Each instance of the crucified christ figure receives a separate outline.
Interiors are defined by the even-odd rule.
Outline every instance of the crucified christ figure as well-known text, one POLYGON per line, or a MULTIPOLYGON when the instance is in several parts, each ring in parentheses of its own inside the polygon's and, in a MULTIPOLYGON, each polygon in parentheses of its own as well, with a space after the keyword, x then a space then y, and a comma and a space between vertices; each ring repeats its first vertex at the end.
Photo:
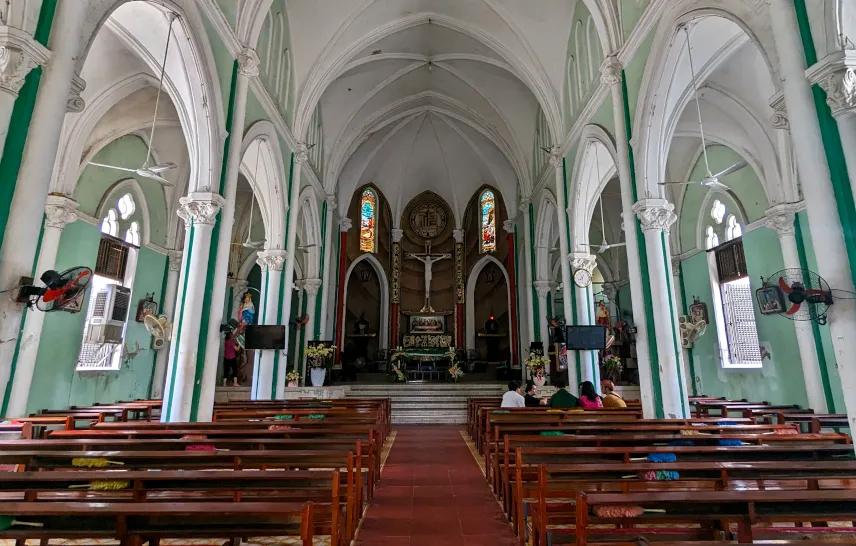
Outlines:
POLYGON ((451 258, 451 254, 431 254, 431 245, 430 241, 426 241, 425 246, 425 252, 420 254, 409 254, 405 257, 419 260, 425 264, 424 279, 425 277, 425 304, 420 312, 435 312, 431 306, 430 301, 430 289, 432 277, 432 266, 435 262, 451 258))

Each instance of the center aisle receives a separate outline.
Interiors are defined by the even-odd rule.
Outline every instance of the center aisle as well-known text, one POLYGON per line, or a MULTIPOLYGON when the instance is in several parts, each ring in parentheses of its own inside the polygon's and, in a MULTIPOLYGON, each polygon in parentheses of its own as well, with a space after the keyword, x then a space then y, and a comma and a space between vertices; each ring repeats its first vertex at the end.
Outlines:
POLYGON ((357 546, 509 546, 517 543, 511 528, 502 515, 500 509, 457 426, 410 426, 399 428, 388 459, 382 473, 381 483, 359 531, 357 546))

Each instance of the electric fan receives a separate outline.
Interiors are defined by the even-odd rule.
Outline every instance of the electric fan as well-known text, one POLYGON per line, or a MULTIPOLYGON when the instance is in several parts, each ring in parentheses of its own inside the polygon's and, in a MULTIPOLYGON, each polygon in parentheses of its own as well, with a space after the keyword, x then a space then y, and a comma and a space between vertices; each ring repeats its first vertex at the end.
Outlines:
POLYGON ((681 337, 681 343, 682 347, 687 349, 692 348, 694 342, 698 340, 706 331, 707 323, 703 320, 693 323, 690 317, 686 316, 679 316, 679 329, 681 337))
MULTIPOLYGON (((764 285, 755 292, 760 314, 766 315, 777 314, 793 320, 808 321, 814 321, 820 324, 825 324, 827 320, 828 307, 833 304, 833 291, 825 280, 813 271, 800 269, 786 269, 773 274, 767 279, 762 279, 764 285)), ((853 297, 845 292, 838 291, 845 297, 853 297)))
POLYGON ((52 270, 44 272, 40 279, 46 286, 40 287, 30 285, 22 287, 20 294, 25 299, 28 306, 36 308, 43 312, 64 311, 75 313, 81 310, 81 300, 92 278, 92 270, 84 265, 59 272, 52 270))

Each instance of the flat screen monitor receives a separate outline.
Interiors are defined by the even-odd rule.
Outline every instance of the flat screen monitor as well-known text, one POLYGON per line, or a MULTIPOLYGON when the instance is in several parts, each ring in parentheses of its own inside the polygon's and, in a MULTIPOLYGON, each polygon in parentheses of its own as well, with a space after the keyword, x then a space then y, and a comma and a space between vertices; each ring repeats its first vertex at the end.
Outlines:
POLYGON ((606 348, 606 327, 601 325, 585 326, 573 325, 571 326, 566 326, 566 342, 568 350, 602 350, 606 348))
POLYGON ((245 341, 245 348, 248 350, 274 350, 285 349, 286 345, 286 328, 282 325, 262 325, 260 326, 247 326, 244 333, 245 341))

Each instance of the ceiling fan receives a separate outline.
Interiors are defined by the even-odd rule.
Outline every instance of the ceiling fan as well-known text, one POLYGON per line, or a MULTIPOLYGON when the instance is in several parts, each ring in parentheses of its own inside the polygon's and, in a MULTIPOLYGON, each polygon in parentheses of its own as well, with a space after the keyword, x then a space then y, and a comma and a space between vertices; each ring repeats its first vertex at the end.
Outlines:
POLYGON ((690 38, 689 29, 685 24, 684 29, 686 36, 687 51, 689 60, 695 97, 696 108, 698 116, 700 134, 702 141, 702 148, 706 171, 706 175, 702 180, 675 182, 660 182, 659 185, 689 185, 698 184, 703 186, 720 190, 729 190, 728 186, 721 182, 721 178, 730 175, 747 167, 748 163, 744 160, 740 161, 718 173, 712 174, 709 163, 706 141, 704 131, 700 104, 698 83, 694 67, 690 38))
POLYGON ((164 82, 166 64, 172 33, 172 24, 176 17, 175 13, 170 13, 169 20, 166 44, 164 53, 154 111, 154 115, 149 140, 146 160, 140 168, 133 169, 89 161, 89 165, 134 173, 139 176, 154 180, 164 186, 171 187, 176 185, 161 176, 161 173, 176 168, 176 164, 170 162, 166 162, 155 165, 148 165, 152 158, 151 154, 159 107, 159 102, 164 82))
POLYGON ((310 243, 312 244, 303 245, 299 245, 298 244, 297 249, 303 252, 308 253, 311 248, 313 248, 317 247, 317 243, 310 243))
MULTIPOLYGON (((603 209, 603 194, 602 192, 599 198, 599 203, 601 226, 602 242, 598 245, 588 245, 592 248, 597 248, 596 253, 601 254, 613 248, 625 247, 626 243, 619 243, 611 244, 607 243, 605 227, 605 219, 603 209)), ((594 146, 595 156, 595 165, 598 184, 600 181, 599 162, 597 146, 594 146)))

